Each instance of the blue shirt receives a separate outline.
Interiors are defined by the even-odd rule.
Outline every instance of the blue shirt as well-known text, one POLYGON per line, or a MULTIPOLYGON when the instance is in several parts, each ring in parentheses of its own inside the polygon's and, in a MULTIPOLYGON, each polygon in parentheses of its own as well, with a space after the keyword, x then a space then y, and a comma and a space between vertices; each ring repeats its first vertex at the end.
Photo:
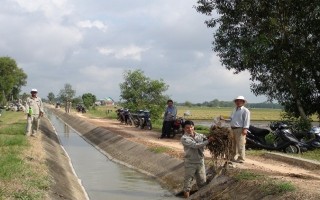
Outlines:
POLYGON ((164 118, 165 121, 170 121, 175 120, 177 113, 177 108, 176 110, 175 106, 171 106, 170 108, 168 105, 165 111, 164 118))

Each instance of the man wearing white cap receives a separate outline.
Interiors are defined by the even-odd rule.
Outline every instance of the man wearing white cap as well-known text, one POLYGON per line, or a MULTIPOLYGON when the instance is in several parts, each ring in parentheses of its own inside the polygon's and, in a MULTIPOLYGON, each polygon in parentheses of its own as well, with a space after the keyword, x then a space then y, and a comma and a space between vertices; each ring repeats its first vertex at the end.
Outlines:
POLYGON ((233 150, 233 156, 232 161, 242 163, 245 161, 245 147, 247 131, 249 129, 250 123, 250 111, 243 105, 247 102, 243 96, 238 96, 238 97, 234 99, 235 104, 236 106, 231 115, 230 119, 231 119, 230 123, 233 134, 233 143, 234 141, 233 150))
POLYGON ((28 97, 26 103, 26 112, 28 116, 27 119, 26 135, 29 136, 36 136, 37 133, 39 128, 40 119, 43 115, 44 111, 43 110, 43 106, 41 98, 37 96, 37 89, 32 89, 31 92, 31 97, 28 97))

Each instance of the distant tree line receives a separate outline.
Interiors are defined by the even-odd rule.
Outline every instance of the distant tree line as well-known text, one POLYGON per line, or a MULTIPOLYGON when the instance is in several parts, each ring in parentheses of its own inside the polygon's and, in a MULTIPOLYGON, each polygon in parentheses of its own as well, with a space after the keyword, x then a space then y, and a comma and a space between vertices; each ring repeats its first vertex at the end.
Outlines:
MULTIPOLYGON (((234 102, 232 101, 220 101, 217 99, 215 99, 211 101, 206 101, 202 103, 192 103, 188 101, 187 101, 183 103, 176 103, 177 105, 190 107, 192 106, 196 106, 215 107, 234 107, 234 102)), ((283 108, 280 104, 267 102, 264 102, 260 103, 248 103, 246 106, 250 108, 264 108, 277 109, 281 109, 283 108)))

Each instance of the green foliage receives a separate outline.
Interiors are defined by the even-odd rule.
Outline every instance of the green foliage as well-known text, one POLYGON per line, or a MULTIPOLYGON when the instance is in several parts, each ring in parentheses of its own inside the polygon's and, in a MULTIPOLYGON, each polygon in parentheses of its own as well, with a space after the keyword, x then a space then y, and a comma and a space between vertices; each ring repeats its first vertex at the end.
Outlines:
POLYGON ((229 70, 233 70, 236 74, 247 70, 251 75, 252 84, 250 89, 257 95, 266 95, 270 100, 274 99, 283 105, 286 111, 292 113, 297 117, 301 117, 305 119, 309 116, 316 113, 320 116, 320 57, 318 56, 320 52, 320 37, 318 37, 320 30, 319 5, 319 1, 310 0, 300 1, 273 1, 265 0, 257 1, 253 0, 241 1, 215 0, 198 0, 197 11, 207 15, 213 15, 216 17, 206 21, 207 26, 211 28, 217 26, 217 30, 214 34, 214 49, 218 54, 223 65, 229 70))
POLYGON ((61 89, 58 96, 59 100, 63 102, 70 101, 73 99, 76 93, 76 91, 72 89, 72 85, 68 83, 67 82, 64 86, 64 89, 61 89))
POLYGON ((22 69, 18 67, 15 60, 9 57, 0 57, 0 75, 1 73, 0 80, 0 104, 4 105, 12 97, 17 100, 20 90, 21 92, 21 87, 26 85, 26 82, 27 76, 22 69))
POLYGON ((132 111, 143 109, 148 109, 151 113, 153 119, 157 119, 161 116, 166 104, 168 97, 163 94, 168 88, 168 85, 165 84, 162 79, 158 80, 152 80, 144 75, 143 71, 139 70, 135 70, 133 71, 129 70, 124 72, 124 82, 120 84, 121 95, 120 95, 123 101, 121 104, 126 108, 130 109, 132 111))
POLYGON ((82 95, 82 98, 84 106, 89 109, 89 108, 93 106, 96 100, 96 96, 90 93, 86 93, 82 95))
POLYGON ((53 92, 49 92, 48 96, 47 97, 50 103, 51 101, 51 103, 54 102, 55 98, 55 96, 53 92))
POLYGON ((290 113, 286 112, 288 113, 281 113, 281 120, 289 124, 294 131, 309 131, 311 127, 311 122, 312 120, 310 118, 306 119, 299 117, 298 118, 294 116, 290 113))

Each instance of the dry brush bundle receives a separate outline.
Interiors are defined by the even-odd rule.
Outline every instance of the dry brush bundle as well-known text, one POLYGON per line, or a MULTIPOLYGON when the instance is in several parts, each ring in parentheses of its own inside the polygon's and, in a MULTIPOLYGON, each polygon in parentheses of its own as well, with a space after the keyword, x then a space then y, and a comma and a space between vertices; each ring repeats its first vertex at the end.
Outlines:
POLYGON ((231 159, 233 147, 233 135, 231 129, 227 127, 223 127, 215 125, 212 125, 210 129, 210 133, 209 137, 213 137, 214 141, 208 144, 207 147, 211 154, 213 163, 216 170, 224 166, 227 166, 227 162, 231 159))

